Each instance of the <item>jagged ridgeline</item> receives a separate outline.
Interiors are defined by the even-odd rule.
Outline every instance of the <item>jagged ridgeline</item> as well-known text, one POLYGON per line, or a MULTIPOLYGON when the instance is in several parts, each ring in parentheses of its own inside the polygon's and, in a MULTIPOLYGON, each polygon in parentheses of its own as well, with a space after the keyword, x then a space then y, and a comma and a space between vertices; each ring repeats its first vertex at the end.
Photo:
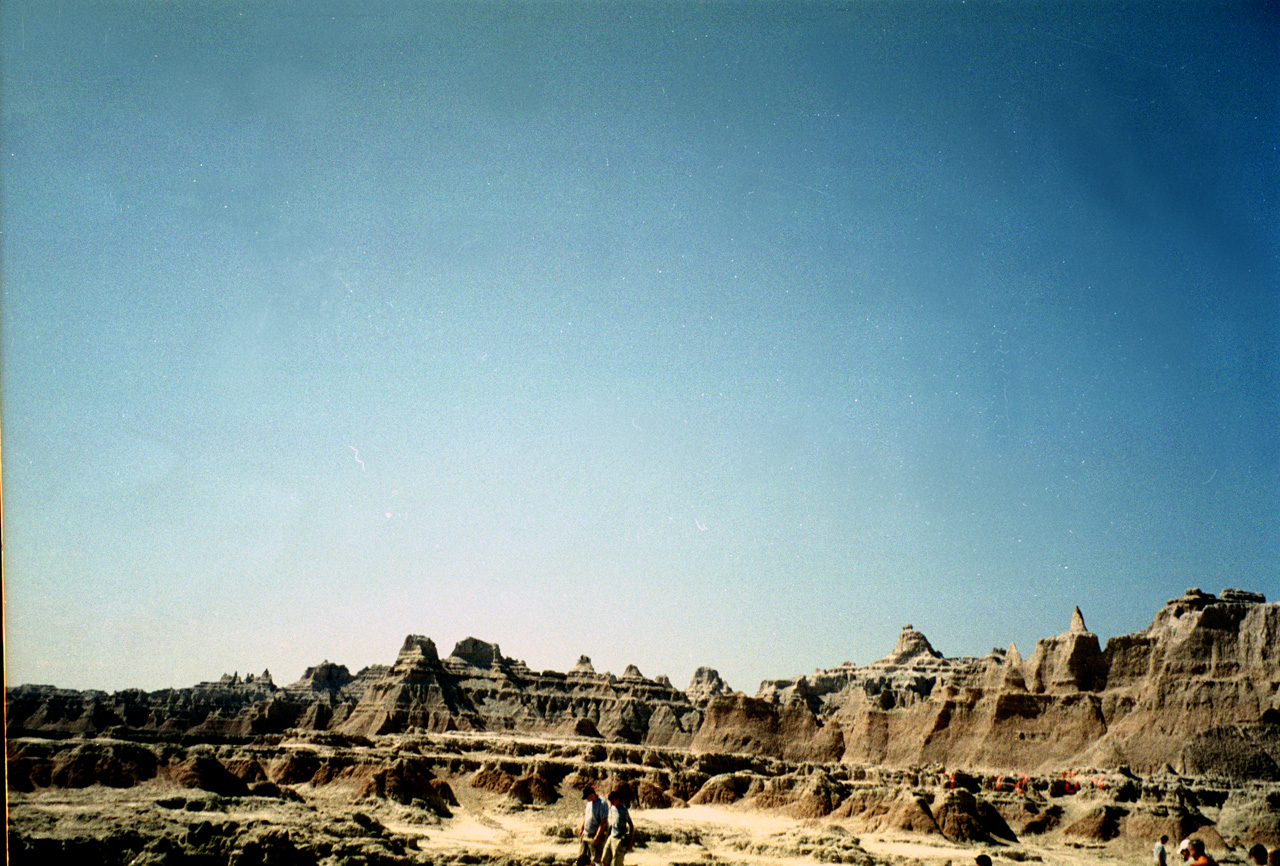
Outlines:
POLYGON ((1221 775, 1229 778, 1280 781, 1280 605, 1259 594, 1228 589, 1216 596, 1193 589, 1162 607, 1146 631, 1114 637, 1102 648, 1077 608, 1065 633, 1040 640, 1026 660, 1011 646, 980 658, 944 658, 917 629, 905 626, 891 654, 866 666, 846 664, 804 676, 764 682, 754 697, 731 691, 713 668, 699 668, 683 692, 662 675, 650 680, 632 665, 620 676, 596 672, 585 655, 568 672, 538 671, 502 654, 497 644, 468 637, 443 659, 429 637, 410 635, 391 666, 370 666, 356 673, 327 661, 308 669, 297 682, 279 688, 269 675, 230 676, 184 689, 108 693, 26 685, 6 689, 8 737, 106 735, 137 740, 179 737, 234 740, 299 729, 359 737, 412 732, 510 732, 688 749, 696 753, 738 753, 801 761, 916 766, 932 763, 997 771, 1045 771, 1082 766, 1221 775))

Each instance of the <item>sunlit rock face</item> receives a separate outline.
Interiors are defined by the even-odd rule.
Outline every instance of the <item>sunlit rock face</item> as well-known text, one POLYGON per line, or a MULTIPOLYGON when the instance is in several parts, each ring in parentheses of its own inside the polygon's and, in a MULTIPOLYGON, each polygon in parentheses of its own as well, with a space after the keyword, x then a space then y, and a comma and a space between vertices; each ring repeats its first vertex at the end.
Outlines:
MULTIPOLYGON (((944 659, 911 625, 904 628, 891 654, 867 666, 844 665, 793 679, 765 681, 752 704, 713 697, 694 747, 748 747, 776 755, 805 748, 793 739, 782 747, 773 733, 783 716, 800 704, 813 714, 811 737, 829 748, 839 730, 843 761, 906 766, 934 761, 945 765, 1028 771, 1087 765, 1155 770, 1165 767, 1203 773, 1211 767, 1231 777, 1270 779, 1280 762, 1280 606, 1255 593, 1226 589, 1220 598, 1194 589, 1164 605, 1146 631, 1114 638, 1103 649, 1076 607, 1064 633, 1040 640, 1026 661, 1013 645, 982 658, 944 659)), ((805 737, 805 730, 792 726, 792 736, 805 737)))
POLYGON ((704 706, 712 698, 732 691, 716 670, 705 666, 697 668, 685 693, 691 702, 699 706, 704 706))
POLYGON ((299 729, 359 738, 410 732, 508 732, 564 736, 692 750, 695 754, 751 754, 787 760, 909 766, 929 763, 1010 772, 1043 772, 1081 766, 1221 774, 1238 779, 1280 779, 1280 606, 1256 593, 1228 589, 1219 597, 1194 589, 1165 604, 1145 631, 1113 638, 1102 648, 1077 607, 1063 633, 1040 640, 1026 660, 1013 645, 980 658, 945 658, 915 627, 905 625, 888 655, 867 665, 844 664, 798 677, 765 681, 754 696, 733 692, 713 668, 698 668, 686 690, 678 691, 664 675, 650 680, 633 664, 619 676, 597 672, 585 655, 567 673, 531 670, 524 662, 503 655, 498 644, 467 637, 443 658, 427 636, 408 635, 392 665, 369 666, 356 674, 328 660, 308 669, 299 680, 281 689, 269 675, 231 675, 182 690, 81 692, 29 685, 6 689, 9 735, 91 736, 116 731, 191 736, 252 737, 299 729))
POLYGON ((522 661, 503 656, 497 644, 468 638, 460 642, 448 657, 439 660, 429 639, 410 635, 390 671, 367 690, 340 732, 350 735, 388 734, 416 729, 439 732, 457 730, 545 733, 592 733, 605 738, 635 743, 655 742, 664 745, 687 745, 702 717, 684 693, 673 688, 668 681, 647 680, 633 664, 621 677, 596 673, 584 655, 568 674, 552 671, 534 672, 522 661))
POLYGON ((1106 681, 1106 667, 1097 636, 1087 630, 1081 613, 1078 607, 1073 610, 1070 626, 1067 631, 1057 636, 1040 640, 1026 665, 1027 681, 1030 690, 1035 693, 1066 694, 1097 691, 1106 681))
POLYGON ((1134 766, 1157 767, 1165 764, 1192 772, 1220 749, 1211 744, 1231 742, 1232 760, 1219 762, 1224 775, 1252 775, 1280 759, 1280 624, 1280 604, 1269 603, 1259 594, 1225 590, 1221 599, 1193 588, 1165 605, 1145 632, 1113 638, 1106 646, 1107 685, 1102 694, 1109 732, 1088 757, 1127 757, 1134 766))

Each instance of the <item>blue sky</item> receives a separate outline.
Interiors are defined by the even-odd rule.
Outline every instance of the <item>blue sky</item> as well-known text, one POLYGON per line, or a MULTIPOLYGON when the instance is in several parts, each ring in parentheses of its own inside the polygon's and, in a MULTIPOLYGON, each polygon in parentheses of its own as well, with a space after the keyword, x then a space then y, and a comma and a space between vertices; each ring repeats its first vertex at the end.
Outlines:
POLYGON ((1277 292, 1277 17, 1262 4, 548 4, 18 3, 3 7, 3 495, 7 680, 82 688, 167 687, 265 667, 285 683, 325 657, 353 668, 390 661, 406 633, 430 634, 443 649, 472 634, 539 669, 567 670, 583 652, 617 674, 629 663, 685 686, 697 665, 717 667, 734 688, 887 654, 903 624, 914 623, 947 655, 974 655, 1065 631, 1074 604, 1101 638, 1144 629, 1160 605, 1189 586, 1280 592, 1280 296, 1277 292))

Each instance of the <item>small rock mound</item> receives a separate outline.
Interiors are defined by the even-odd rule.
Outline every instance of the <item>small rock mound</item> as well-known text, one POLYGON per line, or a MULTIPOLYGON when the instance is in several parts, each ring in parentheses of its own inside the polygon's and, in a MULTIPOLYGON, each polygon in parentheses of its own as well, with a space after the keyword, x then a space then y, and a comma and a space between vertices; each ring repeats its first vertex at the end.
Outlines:
POLYGON ((1120 821, 1129 813, 1124 809, 1108 804, 1097 806, 1080 818, 1063 829, 1063 834, 1103 842, 1113 839, 1120 835, 1120 821))
POLYGON ((512 797, 524 805, 549 805, 559 799, 559 795, 554 784, 544 777, 535 773, 516 779, 509 792, 512 797))
POLYGON ((933 648, 924 634, 914 628, 911 624, 906 624, 897 638, 893 651, 885 657, 879 660, 876 664, 889 665, 907 665, 921 659, 939 659, 943 658, 942 654, 933 648))
POLYGON ((691 805, 719 805, 733 803, 741 799, 750 788, 751 780, 749 776, 731 773, 715 776, 707 780, 697 792, 689 801, 691 805))
POLYGON ((973 792, 963 789, 950 790, 933 814, 943 836, 952 842, 968 842, 989 843, 998 838, 1007 841, 1017 841, 1016 836, 996 809, 989 803, 974 796, 973 792))
POLYGON ((573 718, 565 721, 556 731, 559 735, 593 739, 603 739, 602 735, 594 722, 586 718, 573 718))
POLYGON ((187 788, 197 788, 224 796, 243 796, 248 794, 248 786, 234 775, 217 759, 208 755, 195 755, 171 767, 169 771, 170 777, 176 782, 187 788))
POLYGON ((311 781, 319 770, 321 762, 317 753, 307 749, 290 749, 280 756, 270 761, 267 768, 267 778, 278 785, 302 784, 311 781))

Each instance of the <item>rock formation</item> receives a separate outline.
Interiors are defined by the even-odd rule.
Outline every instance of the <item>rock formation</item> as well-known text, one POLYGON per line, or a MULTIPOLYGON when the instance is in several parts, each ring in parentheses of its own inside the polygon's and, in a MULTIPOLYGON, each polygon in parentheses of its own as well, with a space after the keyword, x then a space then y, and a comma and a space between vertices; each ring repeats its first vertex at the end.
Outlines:
POLYGON ((933 648, 925 636, 908 623, 903 628, 898 638, 893 651, 883 659, 879 660, 878 664, 885 665, 906 665, 918 660, 933 660, 940 659, 944 656, 933 648))
MULTIPOLYGON (((671 862, 737 862, 743 855, 876 865, 850 832, 909 832, 1016 853, 1030 838, 1075 848, 1105 848, 1107 859, 1144 855, 1153 837, 1198 835, 1216 850, 1256 842, 1280 846, 1280 606, 1252 593, 1190 591, 1164 606, 1146 631, 1111 639, 1102 650, 1077 608, 1065 633, 1041 640, 1026 661, 1013 645, 980 658, 946 659, 913 626, 904 627, 891 653, 867 666, 844 665, 791 679, 765 681, 754 697, 731 691, 715 671, 700 667, 685 693, 628 665, 621 677, 596 672, 585 656, 567 673, 533 671, 492 644, 469 637, 442 659, 430 638, 410 634, 392 664, 352 672, 326 660, 283 689, 269 675, 231 675, 185 689, 107 693, 28 685, 7 689, 8 846, 13 862, 159 863, 172 862, 423 864, 487 862, 494 851, 426 852, 421 845, 462 811, 474 820, 486 810, 579 820, 582 787, 628 792, 652 841, 688 844, 671 862), (805 823, 752 840, 719 837, 722 828, 656 830, 644 812, 690 803, 767 810, 805 823)), ((502 859, 517 866, 551 862, 541 850, 502 859)), ((569 849, 577 823, 546 827, 569 849)))
MULTIPOLYGON (((298 731, 286 738, 268 737, 240 743, 143 743, 107 738, 9 740, 9 849, 14 862, 153 863, 157 862, 430 864, 493 862, 495 848, 430 854, 419 846, 465 812, 464 822, 494 821, 487 813, 524 813, 560 846, 554 860, 569 859, 584 786, 627 791, 637 808, 638 851, 650 843, 685 843, 686 849, 649 849, 649 857, 664 862, 739 862, 745 850, 758 858, 891 865, 859 855, 853 833, 909 832, 963 844, 997 847, 1007 860, 1022 859, 1023 842, 1034 837, 1073 847, 1106 848, 1104 862, 1144 854, 1151 839, 1164 832, 1179 839, 1194 832, 1219 852, 1226 844, 1280 843, 1280 814, 1274 787, 1119 773, 1069 779, 1058 774, 1009 777, 778 759, 496 734, 403 734, 346 744, 332 734, 298 731), (778 833, 773 822, 756 840, 719 836, 731 828, 713 821, 694 828, 680 811, 663 818, 650 811, 689 803, 769 811, 804 823, 778 833), (268 852, 258 842, 265 837, 282 841, 268 852)), ((552 862, 545 848, 510 850, 513 835, 503 835, 500 862, 529 866, 552 862)))
POLYGON ((724 694, 728 694, 732 691, 720 676, 718 672, 708 667, 698 667, 695 672, 685 693, 689 700, 697 706, 702 707, 713 697, 724 694))
POLYGON ((1194 588, 1163 606, 1146 631, 1112 638, 1103 649, 1076 607, 1066 632, 1040 640, 1027 660, 1012 646, 980 658, 946 658, 913 626, 904 626, 891 653, 867 666, 844 665, 789 679, 766 680, 754 697, 732 692, 714 670, 700 667, 683 693, 664 676, 649 680, 632 664, 619 677, 596 672, 585 655, 567 673, 532 671, 524 662, 503 656, 497 644, 467 637, 442 659, 429 637, 409 635, 391 666, 369 666, 356 674, 326 660, 283 689, 269 675, 232 675, 184 689, 79 692, 29 684, 6 689, 8 735, 85 736, 115 732, 154 737, 245 738, 301 730, 362 738, 394 733, 463 731, 553 734, 653 746, 690 748, 695 754, 742 753, 789 760, 906 766, 929 764, 1009 772, 1047 772, 1085 766, 1156 771, 1168 766, 1182 772, 1261 780, 1280 780, 1280 606, 1255 593, 1226 589, 1219 598, 1194 588))
POLYGON ((905 626, 892 653, 865 668, 848 664, 793 679, 765 681, 755 698, 719 696, 710 699, 693 747, 706 750, 745 749, 779 757, 804 753, 829 754, 835 742, 843 742, 842 761, 903 766, 925 763, 1003 770, 1045 771, 1083 765, 1157 770, 1167 765, 1186 772, 1214 772, 1233 778, 1280 779, 1280 606, 1256 594, 1227 589, 1221 598, 1193 589, 1166 604, 1145 632, 1112 638, 1102 650, 1076 607, 1066 633, 1040 640, 1025 663, 1014 647, 979 658, 945 659, 913 627, 905 626), (791 721, 785 741, 777 736, 784 719, 791 721), (812 717, 795 724, 806 708, 812 717))
POLYGON ((569 675, 548 671, 535 673, 523 662, 503 656, 497 646, 470 637, 458 644, 448 658, 440 659, 430 638, 409 636, 392 668, 368 688, 339 731, 349 735, 374 735, 418 729, 441 732, 450 730, 597 733, 605 737, 637 743, 654 741, 664 745, 679 745, 690 740, 701 717, 683 694, 668 685, 647 679, 632 665, 620 679, 595 673, 584 656, 569 675))

